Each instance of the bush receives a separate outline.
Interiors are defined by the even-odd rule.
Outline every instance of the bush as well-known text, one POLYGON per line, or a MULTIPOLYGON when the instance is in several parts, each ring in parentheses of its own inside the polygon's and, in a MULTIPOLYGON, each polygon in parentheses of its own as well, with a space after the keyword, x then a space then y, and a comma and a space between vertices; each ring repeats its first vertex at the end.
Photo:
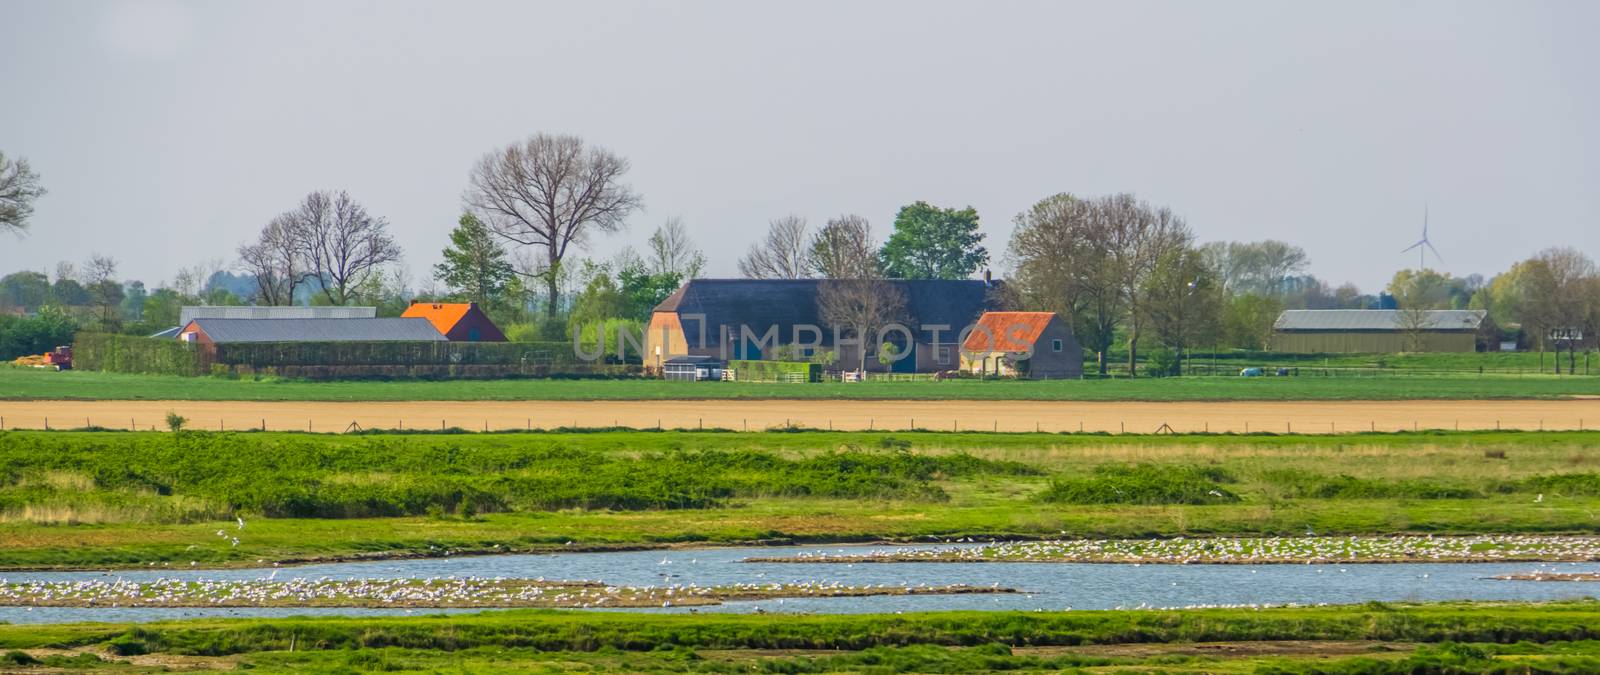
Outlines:
POLYGON ((797 378, 804 382, 816 382, 821 381, 822 365, 817 363, 784 361, 748 360, 734 360, 729 362, 728 368, 734 371, 736 381, 762 382, 785 381, 797 378))
POLYGON ((1333 499, 1371 499, 1394 498, 1427 499, 1452 499, 1475 498, 1483 495, 1478 491, 1467 487, 1443 485, 1427 481, 1413 480, 1387 480, 1359 478, 1347 475, 1327 476, 1294 470, 1276 470, 1263 473, 1263 479, 1283 488, 1288 496, 1298 498, 1333 499))
POLYGON ((1238 502, 1240 497, 1223 487, 1223 483, 1234 482, 1233 478, 1218 468, 1189 466, 1139 464, 1135 465, 1108 465, 1097 467, 1089 477, 1057 478, 1041 496, 1042 501, 1054 503, 1079 504, 1221 504, 1238 502))
POLYGON ((21 356, 43 354, 58 346, 71 343, 77 327, 71 318, 62 313, 47 307, 31 318, 0 315, 0 361, 9 361, 21 356))

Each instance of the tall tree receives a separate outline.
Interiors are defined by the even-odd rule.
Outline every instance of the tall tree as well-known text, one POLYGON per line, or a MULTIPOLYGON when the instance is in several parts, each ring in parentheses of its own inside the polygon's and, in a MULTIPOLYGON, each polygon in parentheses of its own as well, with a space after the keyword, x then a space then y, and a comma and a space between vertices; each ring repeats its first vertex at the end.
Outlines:
POLYGON ((449 234, 451 245, 443 251, 443 261, 434 267, 434 277, 453 292, 486 308, 497 304, 515 272, 504 248, 486 226, 470 212, 459 217, 458 226, 449 234))
POLYGON ((1110 266, 1127 303, 1127 317, 1125 325, 1127 335, 1129 375, 1136 376, 1138 344, 1147 315, 1145 288, 1146 282, 1163 256, 1190 246, 1193 235, 1183 220, 1164 207, 1156 208, 1125 193, 1099 199, 1096 203, 1096 217, 1102 220, 1110 245, 1110 266))
POLYGON ((629 168, 627 160, 603 148, 589 147, 577 136, 541 134, 484 155, 472 170, 464 197, 467 207, 495 233, 509 241, 541 251, 543 265, 536 275, 545 282, 547 295, 546 316, 554 318, 559 306, 561 264, 572 245, 581 246, 593 232, 609 233, 625 228, 627 216, 642 206, 642 198, 621 181, 629 168))
POLYGON ((48 276, 39 272, 24 270, 9 274, 0 279, 0 306, 34 309, 46 303, 50 292, 50 281, 48 276))
POLYGON ((240 266, 245 273, 253 277, 256 284, 254 302, 272 306, 294 304, 297 289, 305 280, 308 266, 304 260, 306 247, 297 239, 304 231, 297 226, 294 211, 277 216, 264 227, 255 242, 241 245, 237 250, 240 266))
POLYGON ((35 201, 47 193, 40 183, 38 174, 32 171, 26 158, 9 159, 0 151, 0 230, 7 230, 19 234, 27 230, 35 201))
POLYGON ((91 300, 98 309, 102 329, 113 329, 120 324, 120 305, 125 296, 122 284, 116 280, 118 263, 114 258, 96 253, 91 255, 85 266, 82 282, 91 300))
POLYGON ((790 215, 770 221, 768 231, 763 241, 752 245, 743 258, 738 261, 738 268, 743 277, 755 279, 799 279, 809 276, 811 261, 807 238, 808 226, 805 218, 795 215, 790 215))
POLYGON ((647 239, 646 271, 651 275, 676 274, 681 279, 690 279, 699 277, 705 266, 705 258, 702 252, 695 247, 680 217, 671 217, 647 239))
POLYGON ((387 220, 373 216, 345 192, 319 191, 308 195, 294 213, 295 238, 302 248, 301 253, 311 276, 319 280, 324 297, 332 305, 346 305, 361 287, 380 274, 386 265, 400 260, 401 250, 387 231, 387 220))
POLYGON ((1125 303, 1111 264, 1109 235, 1104 220, 1096 217, 1094 202, 1062 193, 1041 200, 1015 218, 1016 227, 1007 249, 1014 266, 1011 277, 1026 308, 1037 311, 1054 311, 1071 322, 1082 344, 1096 354, 1098 371, 1102 375, 1107 372, 1106 354, 1115 338, 1115 331, 1122 319, 1125 303))
POLYGON ((988 261, 988 253, 982 245, 983 233, 979 231, 978 215, 972 207, 961 209, 935 207, 922 200, 900 208, 893 225, 893 230, 881 251, 883 273, 890 278, 921 279, 967 279, 988 261))
POLYGON ((881 277, 882 273, 875 243, 871 234, 870 223, 864 218, 854 215, 844 215, 831 219, 811 240, 807 252, 810 271, 825 279, 868 279, 881 277))
POLYGON ((1302 248, 1276 240, 1265 240, 1258 242, 1210 242, 1200 248, 1201 253, 1221 289, 1228 294, 1243 293, 1274 294, 1286 293, 1290 278, 1304 272, 1309 264, 1309 258, 1302 248))
MULTIPOLYGON (((1542 251, 1526 262, 1521 275, 1522 305, 1525 334, 1530 332, 1543 350, 1547 344, 1559 350, 1562 344, 1551 341, 1551 331, 1561 329, 1580 329, 1591 335, 1597 327, 1590 324, 1594 317, 1590 292, 1596 282, 1596 266, 1592 259, 1573 248, 1552 248, 1542 251)), ((1557 351, 1556 370, 1560 373, 1560 355, 1557 351)), ((1569 367, 1575 357, 1569 355, 1569 367)))
POLYGON ((1183 358, 1189 348, 1214 339, 1219 334, 1222 293, 1215 285, 1208 268, 1199 251, 1184 247, 1170 249, 1160 256, 1144 283, 1144 312, 1157 339, 1177 355, 1175 375, 1181 375, 1183 358))

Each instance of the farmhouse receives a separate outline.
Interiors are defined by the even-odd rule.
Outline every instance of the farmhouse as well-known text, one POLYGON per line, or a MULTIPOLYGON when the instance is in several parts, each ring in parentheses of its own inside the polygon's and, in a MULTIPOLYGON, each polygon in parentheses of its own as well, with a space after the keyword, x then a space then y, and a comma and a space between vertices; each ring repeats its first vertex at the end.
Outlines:
POLYGON ((1483 310, 1287 310, 1275 321, 1271 347, 1273 351, 1295 353, 1472 352, 1477 349, 1478 335, 1486 314, 1483 310))
POLYGON ((452 342, 503 342, 508 341, 503 333, 475 303, 431 303, 414 301, 402 314, 402 318, 423 318, 431 322, 436 330, 452 342))
MULTIPOLYGON (((659 373, 670 358, 686 355, 733 359, 759 360, 780 344, 818 344, 820 349, 837 349, 839 366, 852 369, 862 360, 862 348, 856 344, 835 344, 834 330, 820 315, 818 296, 825 279, 695 279, 686 283, 654 309, 644 340, 645 367, 659 373)), ((905 356, 886 364, 877 360, 874 348, 867 348, 867 368, 897 372, 929 372, 959 368, 958 344, 960 332, 995 304, 995 283, 977 280, 886 280, 905 296, 905 311, 899 322, 911 331, 909 342, 903 333, 888 333, 885 340, 908 350, 905 356)))
POLYGON ((963 371, 981 375, 1016 376, 1031 379, 1081 378, 1083 362, 1082 350, 1069 325, 1054 312, 1016 312, 998 311, 983 314, 961 347, 961 367, 963 371))
POLYGON ((177 335, 178 340, 206 345, 232 343, 264 342, 442 342, 447 340, 428 320, 419 318, 305 319, 249 319, 199 318, 191 321, 177 335))

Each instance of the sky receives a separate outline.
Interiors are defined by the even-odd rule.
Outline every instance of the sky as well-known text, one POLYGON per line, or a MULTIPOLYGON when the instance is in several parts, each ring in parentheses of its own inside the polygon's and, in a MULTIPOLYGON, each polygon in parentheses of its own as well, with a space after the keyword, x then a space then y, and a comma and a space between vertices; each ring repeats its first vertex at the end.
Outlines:
POLYGON ((421 288, 459 215, 470 166, 485 153, 541 132, 574 134, 631 160, 627 181, 645 200, 626 232, 596 238, 584 256, 606 259, 678 216, 710 259, 707 276, 737 276, 736 260, 774 218, 797 213, 816 226, 841 213, 861 214, 885 237, 898 207, 914 201, 977 209, 998 274, 1015 215, 1046 195, 1129 193, 1183 215, 1201 241, 1281 239, 1307 249, 1314 275, 1375 291, 1416 256, 1399 252, 1418 239, 1426 207, 1444 272, 1491 275, 1548 246, 1572 246, 1600 258, 1600 82, 1597 2, 673 2, 240 2, 0 0, 0 152, 28 158, 48 189, 24 238, 0 234, 0 274, 104 254, 120 259, 122 276, 158 284, 182 268, 218 258, 231 265, 236 247, 314 189, 344 189, 389 223, 421 288))

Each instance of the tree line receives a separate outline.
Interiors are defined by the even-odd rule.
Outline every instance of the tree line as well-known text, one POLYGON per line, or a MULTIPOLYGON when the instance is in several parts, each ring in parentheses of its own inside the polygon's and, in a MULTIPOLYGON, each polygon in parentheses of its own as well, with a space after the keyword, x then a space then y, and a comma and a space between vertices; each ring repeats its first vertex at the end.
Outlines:
MULTIPOLYGON (((53 279, 41 272, 19 271, 0 278, 0 307, 24 311, 57 327, 70 324, 134 332, 170 326, 181 304, 374 304, 384 316, 399 313, 410 299, 471 301, 480 304, 516 339, 562 340, 585 327, 641 322, 685 280, 701 275, 707 261, 675 217, 655 228, 640 250, 628 247, 610 260, 583 259, 581 253, 595 237, 619 233, 643 207, 643 197, 626 183, 627 159, 570 135, 537 134, 483 154, 467 171, 459 218, 430 277, 415 291, 385 217, 372 213, 346 190, 315 190, 262 225, 255 238, 239 244, 233 264, 215 260, 186 268, 155 288, 117 278, 117 260, 94 254, 81 265, 59 264, 53 279)), ((1383 292, 1371 296, 1348 284, 1335 287, 1307 273, 1311 261, 1303 249, 1281 241, 1199 243, 1192 228, 1174 210, 1125 194, 1086 197, 1065 193, 1048 196, 1017 215, 1000 261, 1008 278, 998 299, 1011 308, 1058 312, 1068 319, 1104 374, 1115 351, 1134 373, 1145 360, 1159 372, 1176 372, 1184 352, 1197 348, 1269 349, 1273 323, 1282 309, 1395 308, 1403 313, 1442 308, 1484 309, 1497 339, 1502 333, 1529 348, 1556 347, 1552 331, 1577 328, 1592 337, 1600 326, 1600 286, 1593 261, 1575 249, 1548 249, 1494 277, 1455 277, 1430 269, 1401 269, 1383 292)), ((736 263, 740 275, 761 279, 823 278, 818 306, 824 320, 859 338, 903 317, 905 300, 887 279, 967 279, 991 264, 976 210, 916 202, 898 209, 882 242, 865 216, 844 213, 814 229, 803 215, 778 217, 736 263)), ((48 193, 26 160, 0 156, 0 231, 26 232, 35 201, 48 193)))

